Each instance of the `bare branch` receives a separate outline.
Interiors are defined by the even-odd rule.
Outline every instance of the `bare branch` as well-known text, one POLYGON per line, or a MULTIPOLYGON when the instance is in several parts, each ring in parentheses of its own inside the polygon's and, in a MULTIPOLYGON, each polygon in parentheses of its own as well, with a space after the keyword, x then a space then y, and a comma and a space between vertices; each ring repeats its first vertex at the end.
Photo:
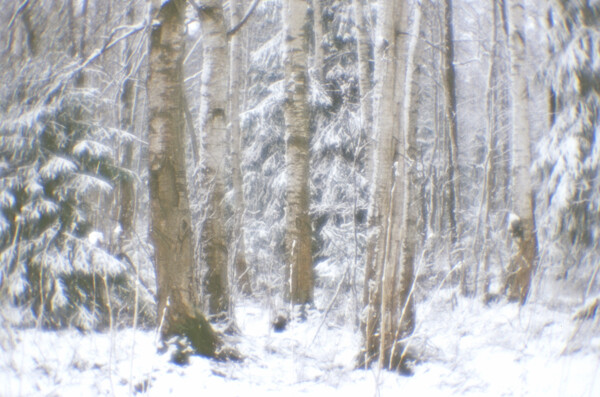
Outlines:
POLYGON ((257 6, 260 1, 261 0, 254 0, 253 4, 251 5, 245 15, 242 19, 236 26, 232 28, 227 32, 227 36, 230 37, 237 33, 243 26, 247 21, 253 13, 257 6))

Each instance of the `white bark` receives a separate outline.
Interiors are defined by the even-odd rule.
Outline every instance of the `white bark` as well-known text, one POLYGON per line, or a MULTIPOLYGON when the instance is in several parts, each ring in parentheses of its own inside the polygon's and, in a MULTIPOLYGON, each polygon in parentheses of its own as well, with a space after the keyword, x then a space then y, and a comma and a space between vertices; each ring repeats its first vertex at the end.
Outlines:
POLYGON ((537 250, 537 241, 535 230, 532 185, 530 173, 531 159, 530 136, 530 128, 528 114, 529 94, 527 76, 524 67, 526 61, 525 18, 525 5, 523 0, 509 0, 507 14, 509 30, 509 50, 511 66, 512 118, 512 161, 511 165, 512 183, 512 199, 513 211, 520 220, 520 224, 513 227, 512 231, 517 252, 513 256, 507 277, 507 287, 509 299, 518 300, 523 304, 528 296, 531 279, 531 275, 537 250), (520 226, 520 230, 515 227, 520 226))
POLYGON ((422 62, 421 55, 422 46, 418 44, 421 24, 421 5, 416 5, 411 37, 407 53, 407 68, 405 80, 405 90, 402 109, 402 134, 404 138, 404 155, 400 161, 404 162, 402 239, 400 268, 397 282, 399 316, 395 330, 395 345, 390 357, 399 356, 398 365, 403 366, 406 352, 406 345, 399 343, 413 332, 415 324, 415 315, 414 300, 412 296, 415 276, 415 252, 417 241, 417 215, 420 209, 420 201, 417 186, 417 157, 418 153, 417 140, 417 128, 419 89, 419 67, 422 62))
POLYGON ((369 229, 365 281, 365 305, 367 305, 367 314, 363 321, 363 331, 365 340, 363 365, 367 366, 377 358, 381 367, 397 368, 400 364, 399 357, 391 354, 401 354, 401 350, 396 348, 401 324, 400 290, 398 286, 399 268, 399 260, 402 236, 401 232, 403 211, 404 162, 399 160, 404 150, 404 137, 398 132, 402 121, 399 112, 399 104, 403 101, 406 69, 406 34, 398 34, 401 28, 405 29, 408 24, 408 6, 400 1, 381 1, 378 10, 379 20, 375 45, 375 79, 373 117, 374 125, 373 132, 376 144, 374 151, 373 185, 370 195, 368 225, 369 229))
POLYGON ((209 194, 207 216, 202 232, 203 255, 208 268, 208 274, 205 282, 209 305, 209 313, 213 315, 222 315, 228 311, 227 276, 228 253, 227 248, 224 215, 224 186, 225 161, 227 150, 226 134, 227 130, 228 92, 228 54, 226 28, 221 0, 203 1, 199 11, 203 35, 203 65, 200 109, 202 140, 201 156, 204 163, 203 189, 209 194))
POLYGON ((162 337, 165 341, 172 335, 186 335, 197 353, 214 357, 218 339, 204 317, 197 309, 198 295, 193 276, 195 263, 192 245, 192 228, 185 168, 185 152, 183 141, 185 131, 182 102, 183 82, 184 18, 183 12, 185 4, 184 0, 172 0, 164 3, 156 13, 157 24, 153 26, 150 38, 149 65, 147 84, 148 101, 150 214, 151 218, 151 236, 154 246, 157 289, 157 312, 162 337))
POLYGON ((312 233, 309 212, 310 193, 309 188, 309 117, 307 97, 308 86, 306 40, 303 29, 307 19, 307 6, 305 0, 286 0, 284 9, 285 33, 285 81, 286 99, 284 109, 285 124, 287 188, 286 195, 286 233, 285 242, 289 284, 288 289, 290 299, 293 303, 304 304, 313 301, 313 274, 311 241, 312 233))

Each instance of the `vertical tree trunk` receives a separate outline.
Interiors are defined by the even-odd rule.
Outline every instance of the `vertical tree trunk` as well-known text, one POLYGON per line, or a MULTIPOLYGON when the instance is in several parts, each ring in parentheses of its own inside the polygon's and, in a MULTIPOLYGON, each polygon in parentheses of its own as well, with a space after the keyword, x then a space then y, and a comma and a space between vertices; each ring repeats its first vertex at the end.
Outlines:
POLYGON ((494 177, 496 172, 497 140, 496 134, 497 124, 497 90, 496 86, 498 79, 497 51, 498 45, 498 9, 496 4, 496 0, 491 0, 492 14, 492 45, 490 53, 486 98, 486 107, 488 142, 486 159, 485 160, 485 175, 481 206, 483 206, 483 219, 479 216, 475 238, 479 240, 479 222, 484 222, 483 241, 481 248, 475 246, 474 255, 480 252, 475 274, 475 287, 479 289, 484 302, 489 300, 490 277, 489 270, 490 242, 492 226, 491 214, 493 203, 495 183, 494 185, 494 177), (479 270, 481 265, 481 275, 479 270))
POLYGON ((284 113, 286 132, 286 164, 287 180, 286 203, 286 233, 285 242, 287 274, 289 298, 293 303, 302 304, 313 302, 313 271, 311 242, 312 234, 309 212, 310 193, 309 188, 309 117, 307 97, 308 86, 306 40, 304 33, 304 26, 306 22, 307 7, 305 0, 286 0, 284 8, 285 38, 285 55, 284 60, 285 70, 286 98, 284 108, 284 113))
POLYGON ((445 97, 445 113, 448 124, 448 129, 450 141, 450 146, 448 152, 448 213, 450 224, 450 238, 453 253, 452 258, 453 266, 458 266, 460 277, 460 288, 463 295, 468 294, 466 282, 467 272, 463 263, 461 241, 462 227, 460 218, 461 214, 460 197, 460 175, 458 157, 458 132, 456 86, 456 75, 454 65, 453 11, 452 0, 444 0, 443 4, 444 10, 444 33, 443 81, 445 97))
MULTIPOLYGON (((118 242, 119 248, 119 252, 123 252, 125 243, 131 240, 133 233, 134 226, 135 194, 133 179, 130 173, 121 175, 119 182, 119 208, 118 221, 122 231, 118 242)), ((131 65, 127 66, 127 76, 124 81, 121 90, 121 129, 129 133, 133 133, 134 102, 135 98, 135 84, 131 65)), ((123 144, 120 162, 121 167, 130 171, 133 164, 133 143, 129 140, 123 144)), ((134 13, 135 11, 134 6, 130 6, 127 15, 128 23, 133 24, 135 18, 134 13)), ((126 61, 130 58, 132 51, 128 44, 124 54, 126 61)))
POLYGON ((403 350, 403 344, 399 341, 407 335, 404 331, 408 330, 401 317, 404 305, 401 288, 401 255, 403 240, 403 222, 405 218, 404 191, 406 172, 405 167, 406 143, 404 131, 407 120, 407 113, 403 111, 406 98, 408 80, 407 75, 410 55, 407 46, 409 35, 405 34, 409 24, 409 7, 405 4, 398 4, 394 12, 394 25, 395 45, 394 49, 395 69, 395 83, 393 94, 393 128, 395 151, 393 159, 392 190, 390 194, 390 204, 386 228, 385 246, 383 260, 383 269, 381 283, 381 304, 380 311, 381 321, 379 327, 380 340, 379 355, 379 364, 381 368, 400 369, 403 350))
POLYGON ((184 130, 184 120, 182 107, 184 36, 184 22, 185 0, 171 0, 163 3, 159 10, 153 10, 153 19, 157 22, 153 25, 150 40, 147 86, 149 113, 148 117, 149 139, 149 179, 151 226, 151 238, 154 244, 158 303, 158 318, 163 341, 172 335, 186 335, 197 353, 214 357, 217 343, 216 337, 203 315, 193 304, 198 301, 196 288, 193 283, 194 265, 191 220, 185 170, 185 151, 183 146, 184 130))
MULTIPOLYGON (((245 210, 243 183, 243 178, 241 170, 241 159, 242 153, 240 121, 240 96, 242 76, 242 49, 241 38, 237 32, 230 39, 230 103, 232 170, 232 180, 234 195, 234 238, 233 259, 237 285, 243 293, 248 294, 252 293, 251 284, 251 275, 246 261, 245 250, 245 240, 243 224, 243 217, 245 210)), ((236 27, 241 18, 241 8, 238 0, 230 0, 231 25, 236 27)))
MULTIPOLYGON (((557 112, 558 112, 558 99, 556 90, 552 82, 550 82, 547 94, 548 96, 548 109, 549 113, 548 124, 549 122, 548 129, 550 131, 555 124, 557 112)), ((547 23, 546 27, 550 32, 554 27, 554 22, 552 14, 552 5, 548 5, 546 23, 547 23)), ((549 51, 549 59, 554 58, 555 54, 554 46, 551 40, 549 40, 548 53, 549 51)))
POLYGON ((203 188, 208 196, 206 216, 201 235, 203 258, 209 270, 204 282, 207 295, 209 313, 218 317, 226 316, 229 306, 227 270, 228 256, 224 216, 225 170, 227 118, 228 73, 229 67, 225 20, 221 0, 203 1, 197 10, 203 33, 203 63, 200 114, 201 119, 203 174, 202 178, 203 188))
POLYGON ((378 15, 379 21, 376 36, 378 40, 375 44, 375 82, 373 111, 374 129, 377 144, 374 150, 373 177, 374 183, 371 188, 368 220, 369 234, 368 238, 364 296, 367 313, 361 326, 364 336, 363 355, 360 359, 360 365, 366 367, 376 360, 382 368, 399 368, 402 349, 398 349, 398 340, 403 336, 400 330, 404 325, 401 316, 401 291, 399 287, 399 260, 402 238, 401 233, 403 210, 404 162, 399 159, 404 151, 404 137, 398 133, 400 116, 398 107, 404 90, 406 73, 405 34, 400 34, 400 27, 406 28, 408 19, 408 7, 401 2, 393 1, 383 1, 379 3, 378 15))
POLYGON ((321 2, 323 0, 312 0, 313 18, 314 46, 314 58, 313 65, 319 79, 323 79, 323 64, 324 60, 323 41, 322 11, 321 2))
POLYGON ((396 1, 380 1, 378 7, 377 40, 374 44, 375 62, 374 81, 373 126, 373 182, 371 186, 368 219, 367 259, 365 269, 364 302, 367 312, 362 325, 364 340, 364 355, 361 364, 367 367, 379 357, 380 347, 379 327, 381 322, 382 288, 381 283, 383 272, 387 231, 391 200, 393 175, 393 162, 396 150, 394 139, 394 91, 396 74, 395 43, 395 11, 398 6, 396 1))
POLYGON ((534 263, 537 253, 537 238, 535 230, 534 209, 531 177, 529 169, 531 164, 530 139, 530 129, 528 115, 529 93, 526 72, 524 68, 526 60, 525 19, 525 6, 523 0, 508 0, 510 9, 506 10, 509 33, 509 44, 512 102, 512 161, 511 165, 512 187, 512 203, 514 215, 510 219, 509 226, 512 234, 515 251, 511 258, 506 281, 506 290, 508 298, 524 304, 528 296, 534 263))
POLYGON ((419 42, 422 10, 420 5, 416 4, 411 38, 407 54, 407 66, 404 98, 402 107, 403 117, 402 134, 404 138, 404 155, 401 161, 405 162, 404 169, 402 237, 400 272, 397 281, 399 313, 399 318, 395 327, 395 344, 391 356, 400 370, 406 370, 406 344, 399 342, 412 334, 415 326, 415 312, 413 295, 415 251, 417 243, 417 215, 420 210, 420 201, 417 180, 418 149, 417 144, 417 127, 420 73, 420 65, 422 64, 421 53, 422 46, 419 42))
POLYGON ((367 151, 365 171, 365 175, 370 177, 373 172, 373 150, 372 121, 373 114, 372 91, 373 87, 372 80, 372 74, 370 64, 372 57, 371 49, 372 45, 368 30, 369 23, 365 13, 365 0, 352 0, 355 23, 355 27, 357 31, 357 51, 359 74, 360 108, 360 119, 362 132, 367 138, 367 151))

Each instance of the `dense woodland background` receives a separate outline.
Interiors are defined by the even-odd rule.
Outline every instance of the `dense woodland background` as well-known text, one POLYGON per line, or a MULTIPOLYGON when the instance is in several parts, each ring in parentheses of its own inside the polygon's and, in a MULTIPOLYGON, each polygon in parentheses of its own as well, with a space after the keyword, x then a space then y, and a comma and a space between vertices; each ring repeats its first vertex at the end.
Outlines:
POLYGON ((302 319, 312 310, 328 313, 363 339, 357 364, 409 371, 420 353, 409 345, 420 307, 441 290, 452 303, 471 298, 485 302, 543 302, 554 307, 567 305, 582 318, 598 318, 600 283, 600 0, 429 0, 415 1, 323 0, 138 1, 112 0, 2 0, 0 12, 0 322, 3 329, 25 328, 103 330, 125 327, 161 327, 165 341, 173 334, 196 338, 185 328, 173 326, 183 317, 194 319, 201 342, 189 341, 200 354, 232 357, 238 354, 221 347, 223 338, 211 331, 238 332, 234 311, 237 304, 251 298, 271 311, 270 321, 302 319), (176 237, 164 235, 155 222, 165 199, 189 203, 188 213, 163 213, 176 237), (169 155, 184 167, 157 177, 157 148, 179 147, 169 155), (171 256, 156 251, 161 243, 170 249, 188 238, 191 254, 171 256), (216 334, 210 348, 201 345, 216 334), (182 303, 180 316, 169 317, 182 303))

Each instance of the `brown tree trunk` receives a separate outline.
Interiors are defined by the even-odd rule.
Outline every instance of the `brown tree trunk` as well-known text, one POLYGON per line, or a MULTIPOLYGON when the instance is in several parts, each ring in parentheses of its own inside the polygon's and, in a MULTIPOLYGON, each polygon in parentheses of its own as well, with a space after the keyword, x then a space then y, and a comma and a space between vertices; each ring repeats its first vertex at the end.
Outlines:
MULTIPOLYGON (((127 174, 122 174, 119 180, 119 208, 118 221, 123 233, 119 237, 119 252, 123 251, 125 243, 132 240, 134 226, 135 202, 135 194, 133 178, 128 172, 127 174)), ((131 134, 134 134, 133 127, 135 93, 135 82, 131 65, 128 65, 127 71, 127 75, 121 89, 121 129, 131 134)), ((123 144, 120 162, 121 167, 127 170, 131 170, 133 163, 133 142, 128 140, 123 144)), ((130 6, 127 17, 128 23, 133 24, 134 20, 134 7, 130 6)), ((132 52, 129 46, 125 50, 125 56, 126 60, 130 58, 132 52)))
POLYGON ((460 277, 460 288, 463 295, 467 295, 467 270, 464 266, 461 243, 462 226, 460 218, 461 214, 460 197, 460 177, 458 157, 458 132, 456 86, 456 74, 454 66, 453 8, 452 0, 444 0, 443 4, 444 10, 444 34, 443 81, 445 97, 445 113, 448 124, 448 130, 450 141, 450 146, 448 150, 448 213, 450 224, 450 238, 453 253, 451 257, 453 266, 457 267, 460 277))
POLYGON ((163 3, 159 10, 153 10, 153 19, 157 22, 153 25, 150 38, 149 63, 147 86, 149 113, 149 179, 151 226, 151 238, 154 244, 154 254, 157 284, 158 318, 163 342, 173 335, 186 336, 197 353, 214 357, 218 341, 215 334, 203 315, 194 305, 198 300, 196 287, 194 283, 194 260, 192 243, 193 239, 185 169, 185 151, 183 145, 185 128, 182 102, 183 94, 184 14, 186 1, 182 0, 171 0, 163 3))
POLYGON ((286 88, 284 110, 286 137, 286 163, 287 185, 285 211, 286 215, 286 231, 285 242, 287 277, 287 289, 290 301, 296 304, 305 304, 313 301, 313 292, 312 231, 309 210, 310 199, 309 182, 309 118, 307 93, 308 86, 306 42, 304 28, 307 18, 307 6, 305 0, 286 0, 284 5, 285 43, 286 47, 284 60, 286 88))

